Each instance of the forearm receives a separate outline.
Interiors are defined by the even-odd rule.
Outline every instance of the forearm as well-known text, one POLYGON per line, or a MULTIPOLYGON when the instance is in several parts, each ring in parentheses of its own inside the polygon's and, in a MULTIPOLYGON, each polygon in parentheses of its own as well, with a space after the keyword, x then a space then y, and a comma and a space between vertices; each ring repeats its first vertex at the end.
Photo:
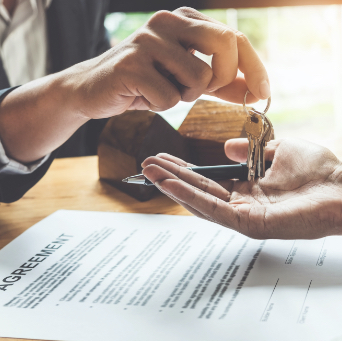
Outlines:
POLYGON ((62 144, 82 125, 89 119, 81 114, 77 107, 71 83, 67 80, 65 72, 57 73, 29 83, 12 91, 0 104, 0 138, 3 145, 8 156, 22 163, 29 163, 39 159, 56 149, 62 144))

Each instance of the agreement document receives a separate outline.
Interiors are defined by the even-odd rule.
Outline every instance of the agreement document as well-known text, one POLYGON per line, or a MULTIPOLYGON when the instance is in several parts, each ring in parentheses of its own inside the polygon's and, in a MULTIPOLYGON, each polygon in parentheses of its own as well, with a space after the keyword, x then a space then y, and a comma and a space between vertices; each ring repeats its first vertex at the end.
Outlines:
POLYGON ((58 211, 29 229, 0 251, 0 337, 71 341, 79 340, 152 341, 213 341, 242 340, 251 341, 342 340, 342 237, 332 237, 316 240, 253 240, 232 230, 195 217, 139 214, 68 211, 58 211))

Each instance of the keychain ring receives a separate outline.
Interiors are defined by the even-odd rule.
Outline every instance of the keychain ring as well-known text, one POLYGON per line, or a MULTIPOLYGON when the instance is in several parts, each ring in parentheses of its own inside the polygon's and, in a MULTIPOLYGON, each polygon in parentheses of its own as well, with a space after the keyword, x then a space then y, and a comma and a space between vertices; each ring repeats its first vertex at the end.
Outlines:
MULTIPOLYGON (((245 93, 243 104, 243 108, 246 114, 249 115, 250 115, 248 111, 247 110, 246 105, 246 101, 248 93, 250 93, 249 89, 248 91, 247 89, 246 95, 245 93)), ((259 114, 264 115, 266 114, 270 107, 271 103, 271 98, 270 96, 267 100, 267 105, 264 111, 265 112, 260 113, 258 112, 259 114)), ((257 112, 253 107, 252 109, 257 112)))

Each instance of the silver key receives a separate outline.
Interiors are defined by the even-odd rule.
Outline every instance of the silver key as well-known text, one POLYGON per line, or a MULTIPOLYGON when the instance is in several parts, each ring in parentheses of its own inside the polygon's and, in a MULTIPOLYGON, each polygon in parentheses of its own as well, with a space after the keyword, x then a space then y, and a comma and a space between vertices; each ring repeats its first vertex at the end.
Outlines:
POLYGON ((259 158, 260 138, 262 138, 264 134, 263 125, 264 127, 262 116, 255 112, 252 111, 248 114, 245 125, 245 130, 248 137, 249 143, 247 163, 248 171, 248 180, 250 181, 255 179, 258 162, 259 158))
POLYGON ((269 119, 265 115, 270 106, 271 98, 268 99, 267 106, 264 112, 261 113, 252 108, 249 112, 246 107, 246 99, 249 92, 248 90, 245 95, 244 100, 243 106, 245 111, 247 115, 245 126, 245 130, 247 134, 249 142, 247 164, 248 170, 248 181, 254 181, 257 176, 261 177, 265 177, 265 156, 264 151, 267 143, 270 139, 273 133, 273 127, 269 119))
POLYGON ((266 125, 267 123, 267 131, 264 136, 262 143, 261 141, 260 150, 260 166, 258 174, 259 177, 263 178, 265 175, 265 156, 264 151, 267 144, 267 142, 269 142, 274 132, 273 126, 269 118, 265 116, 264 115, 265 123, 266 125))
POLYGON ((265 115, 261 115, 263 116, 264 128, 264 134, 261 141, 260 142, 259 159, 258 162, 258 177, 262 177, 261 178, 265 176, 265 153, 266 140, 269 141, 269 139, 267 140, 268 137, 270 132, 270 126, 268 123, 268 121, 265 115))

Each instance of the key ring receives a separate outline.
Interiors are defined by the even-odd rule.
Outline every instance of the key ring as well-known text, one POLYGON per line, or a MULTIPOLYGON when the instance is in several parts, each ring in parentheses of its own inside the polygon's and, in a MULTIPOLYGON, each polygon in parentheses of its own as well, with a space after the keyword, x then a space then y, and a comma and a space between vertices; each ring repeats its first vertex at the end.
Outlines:
MULTIPOLYGON (((271 97, 269 97, 267 101, 267 105, 263 113, 261 113, 257 111, 253 108, 251 109, 262 116, 264 116, 266 114, 270 107, 271 103, 271 97)), ((249 115, 250 115, 248 111, 247 110, 246 105, 246 101, 248 93, 250 93, 249 89, 248 91, 247 89, 246 95, 245 93, 243 104, 243 108, 246 114, 249 115)))

